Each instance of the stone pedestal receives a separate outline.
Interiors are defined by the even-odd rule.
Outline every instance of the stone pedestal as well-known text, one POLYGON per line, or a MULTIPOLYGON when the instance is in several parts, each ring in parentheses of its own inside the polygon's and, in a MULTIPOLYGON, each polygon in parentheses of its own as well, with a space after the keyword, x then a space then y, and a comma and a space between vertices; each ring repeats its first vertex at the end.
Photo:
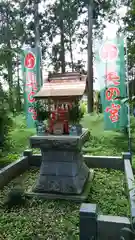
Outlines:
POLYGON ((42 156, 42 161, 40 169, 40 173, 35 187, 33 189, 33 193, 39 193, 44 194, 42 193, 66 194, 64 195, 71 194, 80 194, 83 192, 84 186, 89 177, 89 169, 83 161, 83 157, 81 151, 83 143, 89 138, 89 134, 88 130, 84 129, 82 134, 79 136, 67 136, 63 135, 59 136, 53 135, 37 136, 33 136, 30 138, 31 148, 40 148, 42 156))

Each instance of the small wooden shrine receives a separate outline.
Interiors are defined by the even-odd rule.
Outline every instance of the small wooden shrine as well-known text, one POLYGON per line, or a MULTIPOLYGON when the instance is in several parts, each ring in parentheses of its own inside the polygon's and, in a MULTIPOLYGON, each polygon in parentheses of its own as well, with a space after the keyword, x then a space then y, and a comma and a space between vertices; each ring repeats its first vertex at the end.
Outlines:
POLYGON ((41 107, 37 105, 37 113, 39 108, 44 110, 39 112, 39 117, 41 113, 41 122, 46 118, 48 127, 46 133, 40 134, 30 137, 30 144, 32 148, 40 148, 42 157, 41 160, 40 173, 36 182, 32 189, 33 196, 35 196, 52 199, 64 199, 78 201, 83 201, 87 198, 92 174, 84 162, 82 152, 82 147, 84 143, 89 137, 89 131, 86 129, 82 129, 81 124, 81 131, 79 131, 80 115, 80 111, 79 107, 80 105, 79 101, 85 91, 86 81, 86 76, 82 75, 79 73, 67 73, 63 74, 57 74, 49 77, 35 97, 39 101, 43 100, 46 105, 41 107), (72 128, 77 130, 72 131, 72 128), (77 124, 78 126, 78 132, 77 129, 77 124))
POLYGON ((76 72, 70 72, 72 73, 67 72, 69 73, 50 75, 47 80, 42 87, 39 92, 35 95, 35 99, 42 102, 42 105, 44 102, 44 110, 46 113, 46 118, 48 122, 46 130, 46 133, 52 134, 56 135, 69 134, 70 130, 69 129, 70 116, 69 112, 74 107, 72 106, 76 104, 76 108, 78 102, 83 95, 85 91, 86 85, 86 76, 76 72))

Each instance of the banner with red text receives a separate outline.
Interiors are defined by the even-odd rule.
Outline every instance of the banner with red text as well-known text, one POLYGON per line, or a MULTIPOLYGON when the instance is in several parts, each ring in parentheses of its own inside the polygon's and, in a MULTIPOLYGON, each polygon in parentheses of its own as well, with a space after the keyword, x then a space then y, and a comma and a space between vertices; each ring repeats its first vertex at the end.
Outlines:
POLYGON ((118 38, 111 40, 107 40, 99 44, 98 42, 98 50, 96 56, 96 69, 98 77, 98 80, 100 88, 102 106, 104 114, 104 118, 105 128, 106 130, 117 129, 121 129, 126 127, 128 123, 128 110, 126 105, 121 103, 121 99, 127 96, 127 93, 125 77, 125 70, 124 47, 124 40, 122 38, 118 38))
POLYGON ((32 128, 35 127, 36 113, 33 107, 35 100, 33 97, 40 88, 42 84, 41 73, 41 67, 40 69, 41 63, 41 51, 39 47, 35 47, 37 48, 33 48, 25 49, 22 58, 22 68, 24 84, 24 107, 26 115, 27 126, 28 128, 32 128))

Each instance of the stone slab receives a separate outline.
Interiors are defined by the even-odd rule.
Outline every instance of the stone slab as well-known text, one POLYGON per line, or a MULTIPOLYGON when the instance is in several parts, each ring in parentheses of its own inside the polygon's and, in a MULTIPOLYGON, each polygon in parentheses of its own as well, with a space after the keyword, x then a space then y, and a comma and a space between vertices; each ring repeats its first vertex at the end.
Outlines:
POLYGON ((128 160, 124 160, 125 174, 126 181, 128 189, 129 200, 130 204, 131 218, 135 218, 135 188, 134 183, 135 181, 133 173, 131 164, 130 160, 126 159, 128 160))
POLYGON ((90 239, 91 240, 98 239, 96 238, 97 234, 97 206, 96 204, 84 203, 81 205, 80 212, 80 240, 90 239))
POLYGON ((88 155, 84 155, 83 157, 86 164, 89 168, 100 168, 104 169, 104 168, 117 170, 124 171, 124 162, 122 158, 123 157, 115 156, 96 156, 88 155))
POLYGON ((13 179, 18 176, 24 172, 28 169, 29 169, 29 165, 28 158, 27 156, 24 156, 22 157, 18 160, 12 163, 1 169, 0 170, 0 189, 1 189, 13 179))
POLYGON ((30 137, 30 144, 32 148, 38 148, 46 150, 51 149, 63 150, 64 149, 70 151, 79 151, 81 148, 84 142, 89 139, 89 133, 88 129, 83 129, 83 133, 79 136, 61 135, 54 135, 34 136, 30 137))
POLYGON ((129 219, 125 217, 113 216, 106 215, 108 216, 103 215, 99 215, 97 221, 97 227, 98 239, 103 240, 129 240, 133 239, 131 237, 130 229, 129 231, 123 231, 123 228, 126 228, 131 229, 131 225, 129 219))
POLYGON ((78 203, 81 203, 87 200, 90 190, 92 182, 94 175, 94 170, 91 169, 89 174, 89 178, 88 178, 86 183, 85 184, 84 189, 82 193, 83 194, 62 194, 56 193, 58 194, 52 193, 35 193, 32 191, 32 187, 27 193, 26 191, 25 195, 30 198, 35 197, 33 198, 38 198, 46 200, 65 200, 74 201, 78 203))

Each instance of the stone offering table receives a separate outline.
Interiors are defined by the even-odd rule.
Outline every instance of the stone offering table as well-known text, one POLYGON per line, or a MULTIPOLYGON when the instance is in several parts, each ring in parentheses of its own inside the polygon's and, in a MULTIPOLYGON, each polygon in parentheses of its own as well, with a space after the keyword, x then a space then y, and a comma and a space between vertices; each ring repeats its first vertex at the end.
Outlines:
POLYGON ((30 143, 32 148, 40 148, 41 150, 42 160, 41 164, 39 177, 37 181, 36 185, 33 189, 33 193, 46 194, 44 193, 50 194, 73 195, 77 195, 82 194, 85 185, 89 178, 90 170, 86 165, 83 160, 83 156, 81 152, 83 143, 89 138, 89 133, 87 129, 83 129, 83 133, 79 136, 62 135, 58 136, 59 135, 32 136, 30 139, 30 143))

